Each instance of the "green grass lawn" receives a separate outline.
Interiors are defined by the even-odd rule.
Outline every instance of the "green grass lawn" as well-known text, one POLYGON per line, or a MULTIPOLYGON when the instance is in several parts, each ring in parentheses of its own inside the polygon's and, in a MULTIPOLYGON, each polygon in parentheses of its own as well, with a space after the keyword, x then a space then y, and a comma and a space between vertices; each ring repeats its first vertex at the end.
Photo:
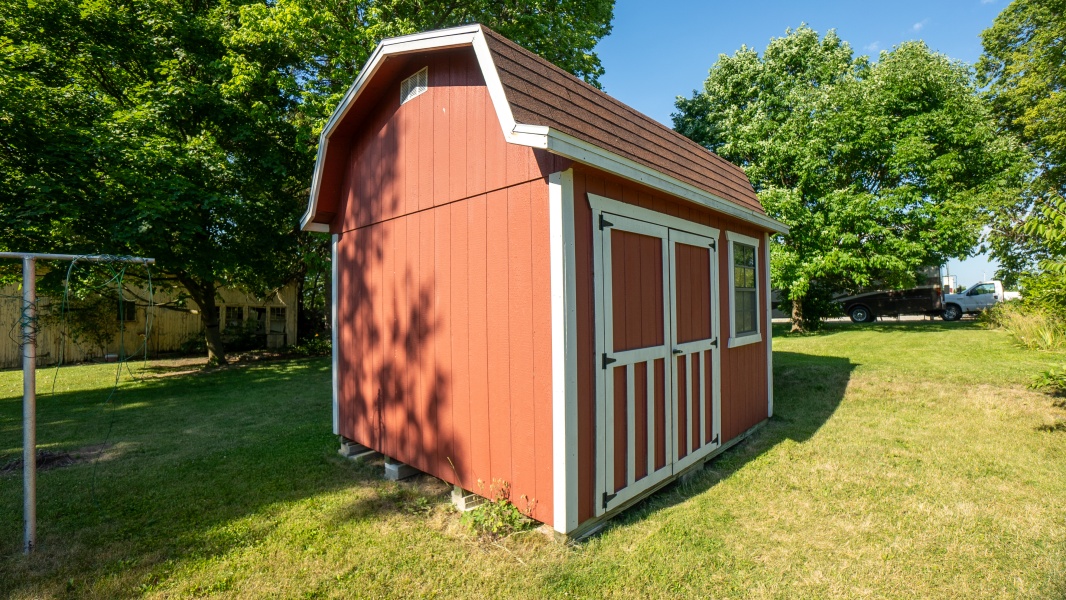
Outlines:
MULTIPOLYGON (((116 376, 113 364, 62 368, 51 396, 53 370, 40 373, 39 438, 42 449, 84 453, 96 459, 39 473, 39 552, 28 559, 21 554, 21 475, 0 474, 0 597, 35 597, 453 597, 889 597, 922 598, 1066 597, 1066 431, 1056 425, 1066 419, 1062 402, 1025 388, 1035 374, 1066 356, 1020 350, 1001 332, 983 330, 973 323, 918 323, 869 325, 833 324, 820 336, 775 337, 775 417, 750 439, 724 454, 691 479, 667 488, 614 521, 605 532, 578 545, 562 545, 537 532, 524 532, 495 543, 481 540, 467 530, 448 502, 448 487, 426 476, 397 484, 382 482, 380 464, 358 465, 339 458, 330 428, 329 361, 322 359, 257 364, 207 373, 173 374, 163 362, 125 376, 111 404, 105 404, 116 376)), ((4 371, 0 376, 0 465, 18 457, 21 445, 21 373, 4 371)))

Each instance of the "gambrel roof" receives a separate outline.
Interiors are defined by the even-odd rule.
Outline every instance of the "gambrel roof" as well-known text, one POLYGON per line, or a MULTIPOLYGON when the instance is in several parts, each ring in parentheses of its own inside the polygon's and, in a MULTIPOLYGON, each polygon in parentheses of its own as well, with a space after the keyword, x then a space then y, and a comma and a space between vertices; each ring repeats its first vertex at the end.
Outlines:
POLYGON ((330 152, 329 142, 363 92, 373 86, 372 79, 387 66, 388 57, 468 46, 474 51, 505 139, 510 143, 545 149, 549 152, 597 168, 774 231, 785 232, 787 228, 766 215, 745 173, 738 167, 665 126, 582 81, 482 25, 471 25, 382 40, 323 130, 308 209, 301 222, 303 230, 326 231, 335 211, 330 202, 319 202, 324 189, 337 190, 343 170, 344 152, 330 152))

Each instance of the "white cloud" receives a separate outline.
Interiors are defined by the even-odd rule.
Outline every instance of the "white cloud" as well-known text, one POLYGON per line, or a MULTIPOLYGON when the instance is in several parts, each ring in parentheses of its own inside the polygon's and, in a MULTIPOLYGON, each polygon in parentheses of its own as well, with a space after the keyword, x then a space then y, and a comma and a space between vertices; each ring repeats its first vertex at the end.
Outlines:
POLYGON ((874 53, 879 51, 881 47, 879 41, 875 41, 863 47, 868 52, 874 53))
POLYGON ((984 5, 991 4, 995 2, 995 0, 981 0, 981 4, 984 5))
POLYGON ((923 19, 922 21, 915 23, 912 27, 913 32, 920 32, 928 22, 929 19, 923 19))

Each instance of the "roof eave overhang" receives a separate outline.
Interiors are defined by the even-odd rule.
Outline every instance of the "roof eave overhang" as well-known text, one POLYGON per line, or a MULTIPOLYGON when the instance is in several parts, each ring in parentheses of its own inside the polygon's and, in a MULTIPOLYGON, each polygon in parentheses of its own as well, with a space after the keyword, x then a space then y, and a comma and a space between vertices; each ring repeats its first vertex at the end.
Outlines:
POLYGON ((598 168, 623 178, 705 207, 777 233, 787 234, 789 230, 787 226, 763 213, 727 200, 659 171, 559 131, 548 129, 544 147, 550 152, 598 168))
POLYGON ((321 134, 308 208, 301 220, 301 228, 305 231, 329 232, 329 224, 313 222, 317 210, 323 167, 331 135, 386 57, 430 50, 469 46, 473 47, 504 136, 509 143, 544 149, 552 153, 602 170, 778 233, 788 233, 788 227, 761 212, 739 205, 656 170, 549 127, 516 123, 480 24, 459 27, 384 40, 380 43, 330 119, 321 134))

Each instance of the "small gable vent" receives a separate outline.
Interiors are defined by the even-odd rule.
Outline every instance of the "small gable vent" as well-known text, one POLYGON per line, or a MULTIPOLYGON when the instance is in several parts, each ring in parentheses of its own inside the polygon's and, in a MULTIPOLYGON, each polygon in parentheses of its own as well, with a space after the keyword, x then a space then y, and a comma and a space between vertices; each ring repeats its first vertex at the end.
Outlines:
POLYGON ((401 105, 413 99, 426 91, 428 87, 428 66, 424 68, 402 81, 400 91, 400 101, 401 105))

